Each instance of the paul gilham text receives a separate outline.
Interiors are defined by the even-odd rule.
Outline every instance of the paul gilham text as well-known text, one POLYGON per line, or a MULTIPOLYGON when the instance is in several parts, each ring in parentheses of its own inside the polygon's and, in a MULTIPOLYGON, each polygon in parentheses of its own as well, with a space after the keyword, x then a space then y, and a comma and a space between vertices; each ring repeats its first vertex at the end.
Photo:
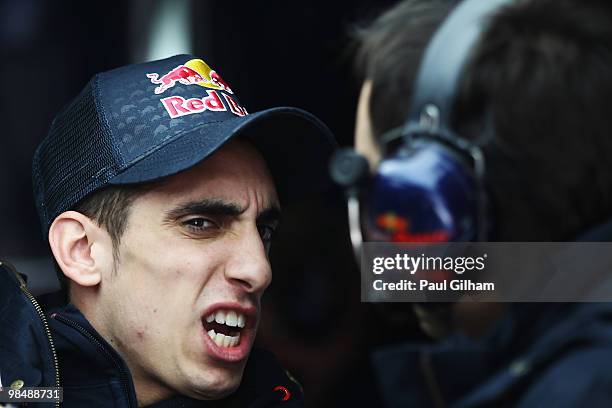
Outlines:
POLYGON ((437 282, 432 282, 422 279, 417 282, 408 280, 401 280, 397 282, 385 282, 381 280, 375 280, 373 283, 374 290, 379 291, 395 290, 400 291, 415 291, 419 290, 436 291, 445 291, 449 290, 466 292, 471 291, 495 291, 495 283, 491 282, 476 282, 466 279, 462 280, 458 279, 454 280, 437 282))

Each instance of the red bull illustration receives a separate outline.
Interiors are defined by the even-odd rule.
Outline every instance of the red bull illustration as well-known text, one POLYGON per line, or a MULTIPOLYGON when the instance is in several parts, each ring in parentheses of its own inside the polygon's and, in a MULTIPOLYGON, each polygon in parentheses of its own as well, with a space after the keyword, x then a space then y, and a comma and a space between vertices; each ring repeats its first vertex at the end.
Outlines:
POLYGON ((427 232, 415 233, 410 231, 410 220, 392 213, 384 213, 386 214, 381 214, 376 217, 376 224, 381 230, 390 235, 391 242, 449 242, 449 235, 447 231, 442 230, 427 232))
POLYGON ((212 70, 202 59, 193 59, 188 61, 184 65, 180 65, 164 75, 160 77, 158 73, 152 73, 146 74, 153 84, 160 85, 154 89, 155 94, 160 94, 173 87, 177 82, 186 85, 199 85, 205 87, 225 91, 233 95, 233 92, 229 86, 216 71, 212 70))
POLYGON ((154 90, 155 94, 161 94, 166 90, 174 86, 177 81, 185 85, 195 84, 204 80, 202 76, 192 69, 181 65, 159 78, 159 74, 155 73, 146 74, 153 84, 160 85, 154 90))

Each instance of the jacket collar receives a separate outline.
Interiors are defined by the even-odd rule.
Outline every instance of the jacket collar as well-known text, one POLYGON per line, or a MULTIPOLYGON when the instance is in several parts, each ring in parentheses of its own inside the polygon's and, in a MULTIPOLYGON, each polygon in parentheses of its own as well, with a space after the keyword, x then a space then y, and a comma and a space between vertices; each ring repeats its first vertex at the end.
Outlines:
POLYGON ((58 309, 51 310, 49 314, 49 322, 53 335, 60 362, 60 373, 62 385, 68 389, 85 391, 89 388, 93 389, 106 385, 113 389, 112 393, 122 400, 124 405, 131 407, 137 407, 136 395, 132 379, 127 365, 121 357, 93 327, 78 309, 72 303, 58 309))

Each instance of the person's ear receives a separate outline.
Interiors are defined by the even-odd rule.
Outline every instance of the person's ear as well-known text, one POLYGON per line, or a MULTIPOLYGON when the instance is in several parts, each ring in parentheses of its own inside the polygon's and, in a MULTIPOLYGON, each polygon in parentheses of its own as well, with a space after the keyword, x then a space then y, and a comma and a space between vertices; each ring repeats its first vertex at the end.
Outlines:
POLYGON ((56 217, 49 230, 49 243, 55 259, 65 276, 81 286, 95 286, 101 282, 101 273, 106 256, 101 255, 106 252, 107 240, 103 239, 105 231, 89 218, 81 213, 73 211, 67 211, 56 217), (104 246, 101 251, 93 246, 104 246))

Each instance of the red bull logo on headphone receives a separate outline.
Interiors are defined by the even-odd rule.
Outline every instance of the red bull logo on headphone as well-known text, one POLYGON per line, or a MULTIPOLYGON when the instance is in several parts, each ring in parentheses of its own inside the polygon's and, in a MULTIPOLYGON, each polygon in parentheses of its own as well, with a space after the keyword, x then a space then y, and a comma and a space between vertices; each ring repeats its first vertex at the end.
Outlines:
POLYGON ((445 242, 449 241, 449 233, 444 230, 440 230, 428 232, 410 232, 410 221, 406 218, 399 216, 394 213, 389 212, 387 213, 379 214, 375 219, 376 226, 390 236, 391 242, 408 242, 417 243, 422 242, 426 243, 437 242, 445 242))

